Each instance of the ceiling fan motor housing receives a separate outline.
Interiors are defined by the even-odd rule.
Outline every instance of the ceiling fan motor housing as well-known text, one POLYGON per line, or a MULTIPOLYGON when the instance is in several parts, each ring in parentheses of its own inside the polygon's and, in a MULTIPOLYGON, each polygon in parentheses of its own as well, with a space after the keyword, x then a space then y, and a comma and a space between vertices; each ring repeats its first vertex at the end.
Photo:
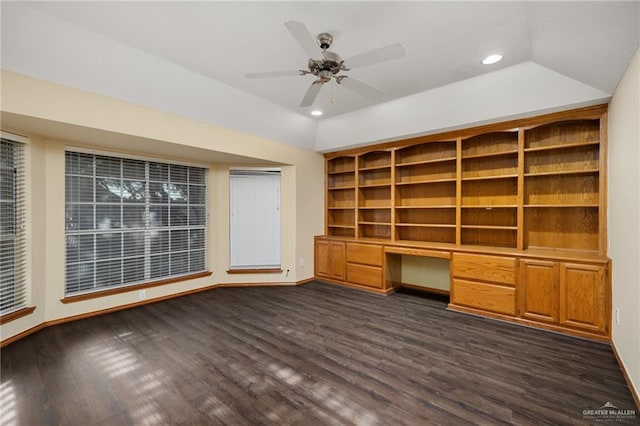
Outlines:
POLYGON ((331 46, 333 39, 332 35, 328 33, 320 33, 317 37, 317 39, 318 43, 323 50, 327 49, 331 46))

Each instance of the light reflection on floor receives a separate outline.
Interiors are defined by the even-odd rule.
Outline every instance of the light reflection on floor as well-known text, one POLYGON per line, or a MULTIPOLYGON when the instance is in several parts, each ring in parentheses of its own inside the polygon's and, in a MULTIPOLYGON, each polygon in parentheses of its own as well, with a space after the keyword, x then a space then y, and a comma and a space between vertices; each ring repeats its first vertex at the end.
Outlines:
MULTIPOLYGON (((300 409, 298 421, 305 422, 305 416, 312 416, 326 424, 342 425, 347 423, 366 426, 378 424, 378 416, 360 403, 324 381, 321 377, 316 377, 296 371, 294 367, 269 358, 268 362, 258 374, 241 362, 230 362, 227 366, 229 377, 243 387, 248 398, 255 398, 255 410, 264 410, 255 414, 258 418, 263 416, 274 424, 281 424, 291 420, 291 406, 280 401, 280 397, 273 391, 294 395, 293 401, 300 409)), ((108 342, 88 341, 72 350, 72 356, 81 359, 83 364, 94 366, 106 378, 119 410, 126 421, 136 425, 149 425, 170 424, 172 419, 160 404, 173 398, 169 375, 163 369, 155 369, 129 344, 144 338, 131 332, 122 332, 108 342)), ((213 420, 237 419, 239 413, 233 411, 239 408, 233 401, 227 401, 215 395, 208 395, 196 409, 213 420)), ((0 425, 9 426, 18 425, 15 388, 10 380, 3 383, 0 388, 0 425)), ((258 363, 268 360, 260 354, 251 359, 258 363)), ((293 330, 279 329, 282 333, 295 334, 293 330)), ((216 383, 205 383, 208 388, 216 383)), ((89 374, 87 382, 93 378, 89 374)), ((78 380, 84 380, 81 375, 78 380)))
POLYGON ((0 424, 6 426, 12 426, 17 424, 16 413, 16 396, 12 381, 8 380, 0 385, 0 424))
POLYGON ((214 396, 209 396, 199 408, 202 412, 206 413, 209 417, 213 418, 217 418, 221 419, 231 414, 230 410, 225 402, 214 396))
MULTIPOLYGON (((125 347, 101 346, 93 346, 86 349, 86 353, 102 371, 107 376, 114 381, 114 385, 120 385, 126 389, 126 396, 120 396, 131 405, 128 412, 136 425, 146 425, 167 424, 168 422, 163 411, 155 400, 166 391, 162 381, 165 375, 163 370, 157 370, 149 372, 144 372, 148 368, 133 351, 125 347)), ((117 336, 124 340, 134 337, 132 332, 127 332, 117 336)))
MULTIPOLYGON (((229 367, 243 378, 243 384, 253 391, 262 388, 266 390, 269 386, 269 376, 295 388, 297 393, 301 388, 307 390, 306 397, 315 399, 321 405, 327 408, 326 412, 313 409, 315 415, 326 420, 328 424, 341 424, 350 423, 363 426, 370 426, 379 424, 378 416, 371 410, 363 406, 346 395, 341 395, 340 391, 325 383, 321 383, 306 375, 296 371, 290 367, 276 362, 271 362, 266 368, 272 375, 263 377, 251 376, 242 371, 241 366, 232 364, 229 367)), ((279 326, 278 331, 290 335, 300 335, 299 331, 279 326)), ((275 421, 279 418, 274 407, 273 411, 266 414, 270 420, 275 421)))

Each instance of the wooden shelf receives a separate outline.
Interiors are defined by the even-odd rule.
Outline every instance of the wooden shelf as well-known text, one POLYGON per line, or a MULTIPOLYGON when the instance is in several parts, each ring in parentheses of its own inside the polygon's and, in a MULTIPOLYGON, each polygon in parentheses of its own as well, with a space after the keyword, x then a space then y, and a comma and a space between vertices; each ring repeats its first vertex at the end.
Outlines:
POLYGON ((599 237, 599 208, 595 206, 566 206, 561 206, 537 208, 526 208, 524 214, 524 240, 525 247, 539 247, 559 249, 566 249, 598 251, 600 246, 599 237))
POLYGON ((406 241, 424 243, 451 244, 455 244, 456 240, 456 231, 455 227, 439 227, 417 226, 395 226, 396 241, 406 241))
POLYGON ((498 225, 494 226, 478 225, 461 225, 462 230, 463 229, 481 229, 502 230, 517 230, 517 226, 500 226, 498 225))
POLYGON ((417 223, 396 223, 396 226, 409 227, 420 227, 439 228, 456 228, 456 224, 437 224, 417 223))
POLYGON ((462 210, 463 209, 487 209, 489 210, 494 209, 507 208, 511 208, 515 209, 519 206, 516 204, 498 204, 494 205, 484 204, 482 205, 461 205, 462 210))
POLYGON ((391 185, 391 183, 380 183, 378 184, 371 184, 359 185, 359 188, 363 189, 366 188, 388 187, 392 186, 391 185))
POLYGON ((347 174, 351 173, 355 173, 355 168, 351 169, 345 170, 332 171, 328 171, 327 174, 332 175, 347 174))
POLYGON ((376 166, 366 167, 362 167, 357 170, 360 172, 373 171, 380 170, 391 169, 391 165, 387 165, 383 166, 376 166))
POLYGON ((524 151, 526 153, 539 152, 543 151, 556 150, 567 149, 581 147, 598 147, 600 143, 598 139, 598 141, 580 142, 575 142, 563 144, 559 144, 539 147, 529 148, 525 148, 524 151))
POLYGON ((531 176, 525 179, 523 203, 526 205, 582 205, 599 204, 599 194, 600 178, 599 174, 568 174, 566 175, 551 175, 531 176))
POLYGON ((509 205, 518 203, 517 179, 511 177, 503 179, 473 179, 463 182, 461 190, 462 194, 461 203, 462 206, 509 205))
POLYGON ((486 156, 474 156, 474 158, 468 159, 463 158, 462 163, 461 177, 463 181, 470 180, 477 180, 485 178, 490 179, 510 178, 518 176, 518 159, 517 155, 507 156, 499 156, 495 157, 490 155, 486 156))
POLYGON ((358 224, 391 224, 392 210, 390 207, 368 207, 364 208, 358 208, 358 224))
POLYGON ((330 210, 355 210, 355 206, 347 207, 332 207, 330 206, 326 208, 330 210))
POLYGON ((411 185, 415 185, 430 184, 446 182, 456 182, 456 178, 447 178, 443 179, 425 180, 420 181, 404 182, 396 182, 395 186, 411 185))
POLYGON ((395 152, 396 162, 396 166, 403 165, 419 164, 420 163, 427 164, 451 161, 455 161, 457 157, 456 140, 449 140, 447 141, 431 141, 427 143, 417 143, 410 146, 400 148, 395 152))
POLYGON ((600 124, 599 119, 594 119, 586 118, 584 119, 571 119, 563 121, 561 120, 554 122, 548 123, 529 129, 525 131, 525 152, 531 152, 528 150, 543 149, 548 147, 551 149, 559 149, 564 146, 568 147, 578 144, 600 143, 600 124))
POLYGON ((507 179, 513 179, 518 177, 518 175, 516 174, 511 174, 507 175, 499 175, 491 176, 469 177, 464 178, 466 177, 461 178, 462 181, 477 181, 486 180, 507 179))
POLYGON ((476 228, 472 229, 461 229, 461 244, 468 245, 490 246, 515 248, 517 245, 517 230, 513 229, 491 228, 476 228))
POLYGON ((328 227, 333 228, 354 229, 355 229, 355 225, 339 225, 329 224, 328 227))
POLYGON ((328 175, 334 175, 347 173, 351 173, 355 172, 355 156, 341 156, 327 160, 327 165, 326 169, 328 175))
POLYGON ((332 228, 329 228, 328 231, 328 235, 332 237, 347 238, 355 238, 355 229, 332 228))
POLYGON ((468 138, 462 140, 462 147, 461 156, 463 160, 475 158, 499 158, 502 156, 511 156, 517 158, 518 148, 518 131, 497 131, 477 135, 472 137, 468 138))
POLYGON ((453 162, 457 161, 455 156, 453 157, 448 157, 439 159, 435 159, 423 161, 415 161, 404 163, 396 163, 396 168, 413 166, 425 164, 430 164, 448 162, 453 162))
POLYGON ((389 225, 390 227, 391 223, 389 222, 374 222, 376 221, 368 222, 361 221, 357 223, 360 225, 389 225))
POLYGON ((384 169, 387 168, 391 168, 391 151, 385 150, 375 150, 360 154, 358 157, 358 167, 359 171, 374 170, 384 169))
POLYGON ((523 208, 552 208, 556 209, 560 208, 597 208, 600 206, 597 204, 525 204, 523 208))
POLYGON ((395 206, 396 209, 455 209, 457 205, 419 205, 417 206, 395 206))
POLYGON ((586 174, 598 174, 600 170, 596 169, 587 169, 583 170, 562 170, 546 172, 524 173, 525 178, 526 177, 549 176, 575 175, 586 174))
POLYGON ((369 222, 371 223, 358 223, 358 229, 359 237, 364 238, 373 238, 386 240, 391 238, 391 224, 385 223, 369 222))
POLYGON ((469 159, 489 158, 493 158, 503 156, 510 156, 514 155, 517 156, 518 152, 517 148, 516 150, 512 150, 499 152, 491 152, 483 153, 468 155, 463 155, 462 158, 463 161, 469 159))
POLYGON ((355 185, 350 185, 352 186, 341 186, 329 187, 328 189, 329 191, 344 190, 348 190, 348 189, 352 190, 356 188, 355 185))

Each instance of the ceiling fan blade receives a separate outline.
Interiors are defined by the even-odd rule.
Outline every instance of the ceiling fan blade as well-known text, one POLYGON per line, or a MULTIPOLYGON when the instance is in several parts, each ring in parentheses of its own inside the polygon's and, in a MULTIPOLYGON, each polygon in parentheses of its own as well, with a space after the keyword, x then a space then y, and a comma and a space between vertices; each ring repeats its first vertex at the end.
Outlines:
POLYGON ((338 84, 342 85, 368 98, 373 99, 377 98, 383 95, 383 93, 376 89, 360 81, 346 76, 342 76, 341 80, 337 80, 338 84))
POLYGON ((390 45, 359 54, 344 60, 345 67, 348 69, 352 69, 364 67, 374 64, 384 62, 389 60, 401 58, 406 55, 406 48, 398 42, 390 45))
POLYGON ((297 21, 289 21, 284 24, 309 58, 317 58, 321 57, 322 53, 320 48, 304 23, 297 21))
POLYGON ((289 76, 298 75, 302 75, 301 71, 296 70, 294 71, 275 71, 271 72, 249 73, 244 76, 248 79, 269 78, 274 77, 289 76))
POLYGON ((319 92, 322 87, 323 83, 319 81, 314 81, 309 87, 300 104, 301 107, 306 107, 312 105, 319 92))

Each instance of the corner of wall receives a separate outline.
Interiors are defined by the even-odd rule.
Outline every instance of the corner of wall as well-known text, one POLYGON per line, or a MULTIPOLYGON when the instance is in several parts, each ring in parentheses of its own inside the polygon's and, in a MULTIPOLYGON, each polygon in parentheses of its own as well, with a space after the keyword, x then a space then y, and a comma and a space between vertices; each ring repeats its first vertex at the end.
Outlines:
POLYGON ((635 54, 619 84, 612 98, 609 109, 609 165, 608 169, 609 193, 608 233, 610 240, 609 254, 612 259, 612 341, 622 368, 638 401, 640 393, 640 174, 638 167, 640 160, 640 48, 635 54))

